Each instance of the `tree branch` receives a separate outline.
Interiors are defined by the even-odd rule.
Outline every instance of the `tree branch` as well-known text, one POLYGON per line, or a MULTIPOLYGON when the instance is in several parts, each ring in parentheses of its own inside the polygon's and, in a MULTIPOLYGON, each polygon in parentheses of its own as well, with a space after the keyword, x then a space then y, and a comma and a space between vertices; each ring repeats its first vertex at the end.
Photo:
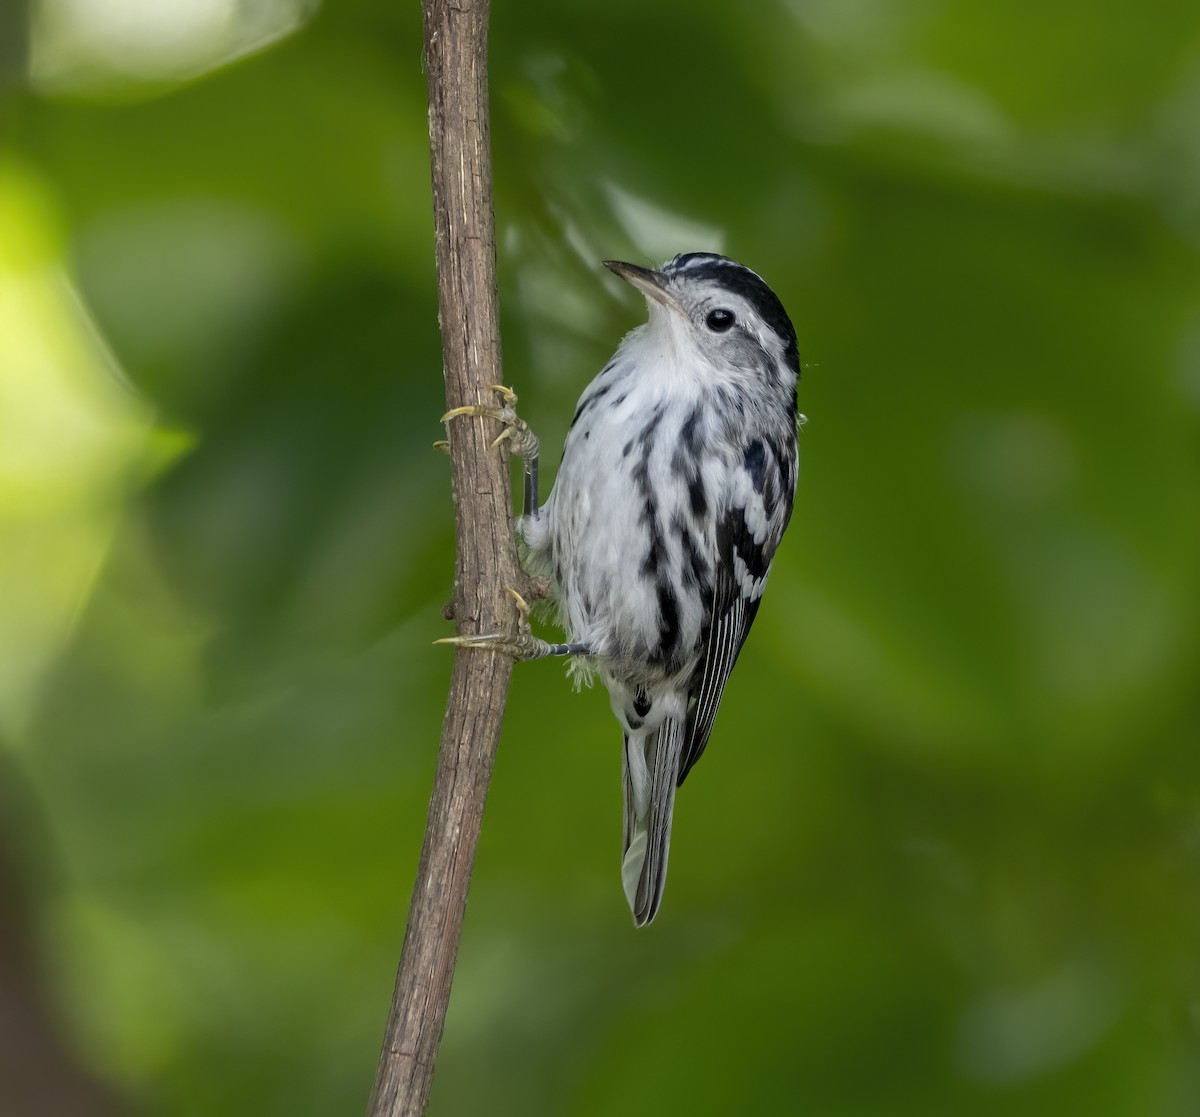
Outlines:
MULTIPOLYGON (((419 1117, 426 1107, 460 939, 469 883, 512 667, 509 656, 488 650, 457 650, 424 840, 386 1033, 369 1110, 371 1117, 419 1117)), ((429 116, 439 298, 447 403, 450 407, 490 400, 488 385, 502 383, 495 273, 495 245, 488 127, 487 56, 488 0, 424 0, 424 62, 429 88, 429 116)), ((488 449, 497 431, 488 419, 457 419, 450 442, 457 539, 454 610, 460 632, 496 631, 513 623, 512 607, 502 592, 505 586, 520 586, 522 578, 515 551, 507 454, 488 449)))

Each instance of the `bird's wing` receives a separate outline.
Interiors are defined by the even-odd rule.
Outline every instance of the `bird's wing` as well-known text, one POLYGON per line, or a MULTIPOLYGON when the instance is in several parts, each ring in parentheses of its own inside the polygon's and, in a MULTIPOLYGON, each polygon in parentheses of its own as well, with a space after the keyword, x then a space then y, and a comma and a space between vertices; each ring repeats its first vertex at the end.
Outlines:
POLYGON ((758 609, 774 554, 789 519, 794 498, 796 458, 794 441, 780 445, 769 439, 753 439, 745 447, 741 461, 734 470, 728 498, 716 511, 716 571, 713 581, 711 607, 706 610, 706 630, 703 636, 704 657, 689 687, 693 703, 678 778, 679 785, 702 754, 710 736, 724 688, 758 609))

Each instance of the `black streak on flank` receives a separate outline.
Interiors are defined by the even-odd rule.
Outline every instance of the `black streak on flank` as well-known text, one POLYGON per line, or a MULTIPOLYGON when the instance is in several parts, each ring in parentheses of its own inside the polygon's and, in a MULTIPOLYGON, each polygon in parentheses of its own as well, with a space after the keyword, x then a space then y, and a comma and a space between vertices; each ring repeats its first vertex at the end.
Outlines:
POLYGON ((679 641, 679 602, 667 579, 667 572, 663 569, 666 550, 659 525, 658 507, 654 498, 654 488, 650 483, 650 458, 654 450, 654 434, 662 420, 665 406, 660 403, 638 437, 642 456, 632 471, 634 482, 642 496, 642 511, 641 520, 650 536, 650 547, 641 569, 642 577, 658 576, 659 630, 659 646, 652 655, 652 659, 662 662, 670 661, 679 641))
POLYGON ((681 428, 681 441, 684 449, 694 458, 698 456, 698 428, 700 417, 700 408, 695 407, 681 428))
MULTIPOLYGON (((598 390, 582 399, 578 406, 569 427, 573 428, 585 411, 602 398, 612 389, 613 385, 611 382, 602 386, 598 390)), ((603 372, 607 372, 613 366, 609 365, 603 372)))
POLYGON ((781 473, 786 469, 784 455, 780 447, 778 440, 772 437, 767 437, 764 441, 770 455, 777 467, 781 473))
POLYGON ((679 639, 679 625, 678 602, 673 591, 665 581, 660 580, 657 587, 657 595, 660 617, 659 633, 660 641, 657 658, 664 661, 671 660, 679 639))
MULTIPOLYGON (((654 434, 662 418, 664 409, 660 404, 649 421, 640 433, 637 440, 640 444, 641 457, 632 470, 633 479, 644 501, 639 521, 647 528, 650 538, 650 545, 641 569, 643 575, 653 574, 659 567, 665 555, 665 549, 658 523, 657 506, 649 474, 649 465, 653 447, 654 434)), ((632 441, 627 445, 626 450, 632 450, 632 441)))
POLYGON ((697 417, 694 412, 692 416, 681 428, 680 433, 672 459, 672 469, 681 477, 686 477, 696 471, 699 466, 698 449, 696 445, 695 430, 697 417))
POLYGON ((745 449, 743 457, 745 467, 749 473, 755 491, 762 495, 766 478, 766 450, 762 440, 754 440, 745 449))
POLYGON ((649 501, 644 504, 641 520, 648 527, 650 535, 650 543, 646 557, 640 569, 641 575, 650 576, 655 574, 663 564, 666 557, 665 549, 662 537, 658 527, 654 505, 649 501))
POLYGON ((681 571, 684 584, 690 588, 696 588, 707 585, 709 578, 709 564, 701 553, 697 540, 684 524, 676 524, 677 530, 680 536, 682 552, 682 562, 681 571))
POLYGON ((725 526, 727 545, 731 548, 731 552, 742 559, 750 576, 756 580, 763 578, 769 570, 774 544, 768 539, 763 547, 756 543, 746 523, 743 511, 734 511, 725 526))
POLYGON ((648 469, 648 460, 654 433, 662 419, 665 407, 661 402, 656 408, 652 416, 640 433, 638 439, 643 445, 647 455, 638 468, 648 469))
POLYGON ((680 429, 679 441, 672 462, 672 468, 687 484, 690 504, 693 514, 697 519, 702 518, 707 510, 707 500, 703 482, 700 475, 700 463, 699 426, 701 415, 699 407, 693 409, 680 429))

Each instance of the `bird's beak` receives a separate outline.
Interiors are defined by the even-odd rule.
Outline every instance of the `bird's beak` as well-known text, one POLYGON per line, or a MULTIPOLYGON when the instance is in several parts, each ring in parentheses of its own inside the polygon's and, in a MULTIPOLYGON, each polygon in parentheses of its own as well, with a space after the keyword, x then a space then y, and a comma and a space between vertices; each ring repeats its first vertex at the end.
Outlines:
POLYGON ((682 314, 686 314, 674 295, 669 291, 665 279, 660 272, 630 263, 610 260, 604 262, 604 266, 639 290, 644 296, 682 314))

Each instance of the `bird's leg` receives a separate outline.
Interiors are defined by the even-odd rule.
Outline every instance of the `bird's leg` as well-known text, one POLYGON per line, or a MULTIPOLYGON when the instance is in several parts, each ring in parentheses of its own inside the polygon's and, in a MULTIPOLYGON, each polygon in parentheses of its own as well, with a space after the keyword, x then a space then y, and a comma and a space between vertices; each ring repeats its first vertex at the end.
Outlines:
MULTIPOLYGON (((503 385, 490 385, 501 397, 501 406, 468 405, 450 409, 440 419, 445 423, 459 415, 494 419, 504 427, 491 444, 492 450, 507 441, 510 451, 522 459, 524 474, 523 513, 536 518, 540 510, 538 486, 539 440, 516 411, 517 394, 503 385)), ((512 632, 457 636, 438 639, 435 643, 471 648, 487 648, 508 653, 517 659, 537 659, 549 656, 592 654, 587 645, 550 643, 533 635, 529 625, 529 607, 524 597, 515 589, 508 587, 507 592, 514 600, 517 610, 517 624, 512 632)), ((545 596, 547 589, 546 579, 530 579, 524 588, 533 595, 545 596)), ((434 443, 439 449, 449 449, 449 443, 434 443)))
MULTIPOLYGON (((524 472, 523 514, 536 517, 540 510, 538 487, 539 441, 536 436, 516 411, 517 395, 512 389, 502 385, 490 385, 490 389, 498 393, 502 400, 501 406, 469 405, 450 409, 440 419, 444 423, 457 416, 473 416, 493 419, 503 424, 503 429, 491 444, 493 450, 502 442, 508 442, 510 452, 521 458, 524 472)), ((448 443, 434 443, 439 448, 448 448, 448 443)))
POLYGON ((434 643, 469 648, 485 648, 504 652, 520 660, 529 660, 562 655, 589 655, 591 651, 586 644, 552 644, 533 635, 528 622, 529 606, 523 597, 514 589, 508 587, 506 592, 513 598, 517 608, 518 618, 515 632, 457 636, 438 639, 434 643))

